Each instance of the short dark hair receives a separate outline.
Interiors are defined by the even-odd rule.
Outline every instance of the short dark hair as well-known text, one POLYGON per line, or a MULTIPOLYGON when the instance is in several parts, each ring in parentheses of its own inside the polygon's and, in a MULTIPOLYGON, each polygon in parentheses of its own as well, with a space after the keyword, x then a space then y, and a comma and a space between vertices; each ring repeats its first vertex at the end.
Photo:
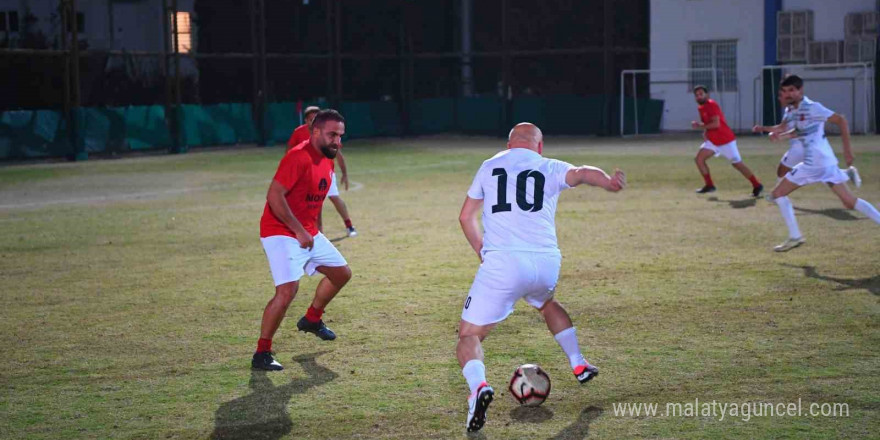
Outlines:
POLYGON ((703 90, 704 93, 708 94, 709 92, 707 87, 703 85, 698 85, 693 88, 693 92, 695 95, 698 90, 703 90))
POLYGON ((333 109, 325 109, 318 112, 313 121, 312 126, 318 128, 323 128, 324 123, 327 121, 334 121, 342 123, 346 123, 344 117, 337 111, 333 109))
POLYGON ((785 77, 780 83, 780 87, 790 86, 794 86, 795 88, 800 89, 803 87, 803 79, 796 75, 790 74, 785 77))

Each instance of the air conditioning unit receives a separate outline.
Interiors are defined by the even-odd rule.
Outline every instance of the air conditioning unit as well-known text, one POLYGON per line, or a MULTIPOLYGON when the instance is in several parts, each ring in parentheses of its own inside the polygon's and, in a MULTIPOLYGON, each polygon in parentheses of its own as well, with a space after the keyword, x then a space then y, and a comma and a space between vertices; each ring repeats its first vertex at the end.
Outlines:
POLYGON ((777 37, 777 61, 785 63, 803 63, 808 61, 808 39, 805 37, 777 37))
POLYGON ((847 39, 860 37, 862 35, 863 27, 863 14, 857 12, 855 13, 850 13, 845 16, 845 35, 847 39))
POLYGON ((862 37, 877 37, 880 33, 880 26, 878 26, 878 22, 880 22, 880 17, 877 12, 864 12, 862 15, 862 37))
POLYGON ((835 41, 809 41, 808 64, 835 64, 843 61, 844 42, 840 40, 835 41))
POLYGON ((844 58, 844 62, 873 62, 876 57, 876 38, 851 38, 846 40, 845 39, 844 58))
POLYGON ((813 40, 813 24, 814 22, 813 11, 809 10, 803 10, 801 11, 779 11, 777 14, 777 37, 805 37, 809 40, 813 40))

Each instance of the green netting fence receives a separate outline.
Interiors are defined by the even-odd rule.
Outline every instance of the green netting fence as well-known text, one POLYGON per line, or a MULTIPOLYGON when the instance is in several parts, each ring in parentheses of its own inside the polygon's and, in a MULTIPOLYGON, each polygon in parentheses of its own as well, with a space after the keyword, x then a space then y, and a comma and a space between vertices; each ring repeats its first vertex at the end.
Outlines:
MULTIPOLYGON (((537 124, 548 135, 587 135, 616 134, 619 121, 609 115, 606 104, 610 105, 612 115, 619 115, 619 103, 614 97, 609 104, 604 96, 524 96, 508 101, 494 97, 414 99, 408 106, 408 120, 402 117, 399 103, 391 101, 343 102, 338 108, 346 118, 346 139, 371 137, 455 133, 503 136, 513 123, 528 121, 537 124)), ((142 150, 170 149, 174 143, 163 106, 130 106, 101 108, 79 108, 72 117, 78 123, 75 137, 64 114, 55 110, 30 110, 0 112, 0 160, 51 157, 82 157, 91 153, 107 153, 142 150)), ((261 138, 250 103, 227 103, 212 105, 182 105, 178 111, 181 151, 202 146, 257 143, 261 138)), ((292 131, 300 123, 296 102, 277 102, 266 105, 263 128, 266 142, 271 145, 287 142, 292 131)), ((664 101, 640 99, 638 103, 640 133, 658 133, 664 101)), ((626 120, 624 132, 634 132, 633 121, 626 120)), ((329 106, 326 102, 302 103, 303 108, 308 105, 329 106)), ((628 108, 635 104, 631 98, 624 103, 628 108)))

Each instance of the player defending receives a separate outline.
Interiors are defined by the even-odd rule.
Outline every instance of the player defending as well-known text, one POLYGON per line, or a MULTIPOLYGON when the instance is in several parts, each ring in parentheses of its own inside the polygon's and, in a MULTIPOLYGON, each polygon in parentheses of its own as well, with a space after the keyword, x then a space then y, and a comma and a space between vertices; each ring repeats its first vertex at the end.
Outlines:
MULTIPOLYGON (((327 195, 344 222, 348 237, 353 237, 357 236, 357 232, 352 223, 345 203, 340 197, 336 179, 335 166, 331 181, 330 188, 327 195)), ((315 116, 320 110, 317 106, 308 106, 304 112, 304 123, 295 129, 288 142, 288 150, 309 139, 310 135, 310 126, 315 116)), ((347 192, 349 186, 346 164, 341 150, 342 145, 340 142, 337 157, 342 175, 341 180, 347 192)), ((318 226, 319 230, 322 230, 321 216, 319 215, 318 226)))
POLYGON ((266 370, 282 370, 283 366, 274 359, 271 350, 272 339, 297 292, 299 280, 305 273, 312 275, 318 271, 326 276, 318 284, 314 298, 305 315, 297 323, 298 330, 312 333, 324 340, 334 340, 336 336, 321 319, 325 308, 351 277, 351 272, 344 258, 333 245, 317 228, 317 218, 327 194, 333 166, 332 158, 337 154, 341 137, 345 131, 344 118, 334 110, 325 110, 317 113, 311 126, 309 139, 288 151, 282 159, 268 191, 267 200, 260 223, 260 235, 276 288, 274 297, 268 303, 263 314, 259 341, 252 362, 252 368, 266 370))
POLYGON ((706 86, 698 85, 693 90, 702 122, 692 121, 691 126, 695 129, 704 131, 704 141, 695 158, 698 169, 706 184, 695 192, 702 194, 714 192, 716 188, 711 177, 709 168, 706 162, 710 157, 722 155, 730 161, 733 167, 737 169, 742 175, 750 181, 753 187, 752 195, 757 198, 763 190, 763 186, 743 162, 738 150, 734 134, 727 124, 719 105, 710 98, 706 86))
MULTIPOLYGON (((804 149, 801 141, 797 137, 789 139, 789 148, 782 158, 777 168, 777 182, 783 178, 793 167, 804 160, 804 149)), ((757 125, 753 128, 753 132, 760 133, 779 133, 787 131, 789 126, 793 124, 792 113, 793 108, 787 100, 780 88, 778 94, 778 99, 783 111, 782 121, 778 124, 773 126, 765 126, 757 125)), ((861 178, 857 169, 853 166, 849 166, 845 171, 849 178, 857 188, 861 186, 861 178)))
POLYGON ((838 160, 825 136, 824 127, 826 120, 840 127, 845 161, 848 166, 852 165, 854 158, 851 150, 848 123, 842 115, 833 112, 822 105, 803 96, 803 80, 794 74, 783 79, 780 86, 786 100, 792 107, 788 130, 780 133, 772 132, 770 138, 776 141, 797 138, 802 142, 804 150, 803 162, 795 165, 773 189, 771 197, 778 205, 789 231, 789 238, 783 243, 773 249, 778 252, 784 252, 799 246, 805 242, 798 225, 791 202, 787 196, 802 186, 820 182, 827 184, 840 199, 847 209, 857 209, 880 225, 880 212, 871 204, 854 196, 845 183, 849 178, 845 172, 838 168, 838 160))
POLYGON ((494 397, 494 390, 487 384, 481 342, 495 325, 506 318, 513 310, 515 302, 522 298, 541 313, 549 329, 567 356, 576 378, 583 384, 598 375, 598 369, 588 363, 581 353, 575 329, 568 313, 553 297, 561 265, 561 254, 558 248, 555 227, 555 215, 558 198, 562 190, 583 184, 601 187, 613 193, 625 188, 625 175, 618 169, 612 178, 598 168, 588 166, 574 167, 567 163, 542 157, 543 142, 540 128, 528 123, 522 123, 514 127, 509 136, 508 150, 499 153, 482 164, 468 192, 459 218, 465 236, 482 262, 465 302, 461 318, 456 354, 471 393, 468 399, 467 431, 477 431, 484 425, 488 406, 494 397), (481 210, 485 235, 479 230, 478 215, 481 210))

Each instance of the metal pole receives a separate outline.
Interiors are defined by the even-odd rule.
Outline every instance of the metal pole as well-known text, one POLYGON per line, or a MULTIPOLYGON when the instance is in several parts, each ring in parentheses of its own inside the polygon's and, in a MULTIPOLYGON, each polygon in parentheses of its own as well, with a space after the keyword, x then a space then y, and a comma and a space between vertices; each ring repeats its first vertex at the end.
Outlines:
MULTIPOLYGON (((500 131, 502 135, 506 131, 505 128, 513 124, 512 111, 512 103, 509 99, 508 91, 511 86, 511 60, 510 56, 508 22, 509 0, 501 0, 501 16, 502 56, 502 86, 501 90, 502 94, 499 98, 502 100, 502 119, 503 123, 500 131)), ((470 30, 471 23, 466 33, 470 36, 471 28, 470 30)), ((470 39, 468 42, 468 50, 470 50, 470 39)), ((470 17, 470 11, 468 11, 468 17, 470 17)))
POLYGON ((79 75, 79 55, 78 32, 78 27, 76 11, 76 0, 70 0, 69 7, 70 20, 72 32, 72 65, 71 86, 72 96, 71 135, 73 144, 74 160, 83 160, 87 159, 87 154, 82 148, 79 133, 79 108, 81 104, 81 93, 79 75))
POLYGON ((639 134, 638 106, 637 99, 637 91, 636 76, 637 75, 633 74, 633 82, 632 80, 633 88, 634 111, 635 119, 635 135, 639 134))
POLYGON ((334 41, 335 53, 335 70, 337 108, 341 106, 343 99, 342 74, 341 59, 340 53, 341 53, 341 0, 333 0, 335 7, 334 17, 335 37, 334 41))
POLYGON ((325 4, 326 32, 327 55, 326 76, 326 97, 332 101, 333 91, 334 58, 333 41, 332 10, 333 2, 328 0, 325 4))
POLYGON ((626 70, 622 70, 620 76, 620 108, 619 112, 620 116, 620 135, 624 137, 624 121, 625 117, 624 112, 625 80, 625 76, 626 70))
POLYGON ((603 90, 604 100, 604 114, 605 124, 602 125, 607 135, 611 135, 612 113, 611 97, 614 91, 614 54, 612 51, 613 46, 614 22, 613 0, 603 0, 603 61, 604 67, 603 78, 604 86, 603 90))
POLYGON ((266 115, 269 97, 268 96, 267 71, 266 52, 266 33, 265 0, 258 0, 259 14, 259 29, 258 33, 259 41, 259 50, 260 84, 261 96, 259 110, 259 137, 262 145, 268 145, 268 136, 266 132, 266 115))
POLYGON ((471 0, 461 0, 461 25, 462 55, 461 60, 462 64, 461 68, 462 82, 462 92, 463 96, 468 97, 473 95, 473 73, 470 54, 472 49, 472 4, 471 0))
POLYGON ((175 36, 175 44, 173 49, 175 70, 174 77, 175 83, 174 90, 175 104, 173 114, 173 139, 172 143, 177 152, 186 152, 180 143, 180 111, 182 102, 180 64, 179 44, 177 44, 179 37, 179 29, 177 17, 178 7, 178 0, 172 0, 172 4, 174 17, 173 31, 175 36))

